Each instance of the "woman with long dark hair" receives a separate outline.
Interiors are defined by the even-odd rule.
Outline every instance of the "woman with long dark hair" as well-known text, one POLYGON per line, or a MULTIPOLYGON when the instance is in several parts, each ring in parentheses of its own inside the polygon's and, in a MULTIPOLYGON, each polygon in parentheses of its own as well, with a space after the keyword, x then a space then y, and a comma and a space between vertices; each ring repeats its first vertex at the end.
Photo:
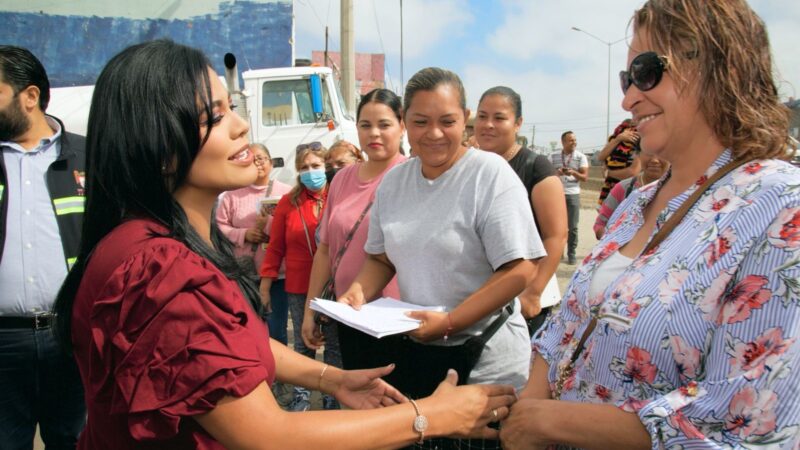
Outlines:
POLYGON ((480 99, 474 126, 477 143, 482 150, 490 151, 503 157, 519 177, 526 189, 539 234, 548 254, 540 260, 534 279, 519 296, 523 315, 527 320, 529 332, 532 336, 549 315, 550 308, 560 302, 561 298, 555 275, 563 249, 567 241, 568 220, 563 186, 548 156, 537 155, 517 142, 517 135, 523 121, 521 97, 512 89, 504 86, 496 86, 484 92, 480 99))
POLYGON ((57 298, 57 332, 62 343, 73 350, 85 388, 89 419, 77 447, 81 449, 190 448, 216 449, 287 448, 373 448, 406 446, 426 435, 497 435, 485 426, 494 415, 505 415, 513 398, 510 387, 454 387, 455 377, 451 375, 430 398, 408 405, 396 390, 379 379, 392 367, 348 372, 302 356, 273 340, 265 340, 266 329, 256 312, 259 302, 256 286, 234 259, 230 244, 215 225, 211 211, 220 192, 253 184, 257 174, 247 140, 248 124, 231 110, 230 97, 201 52, 169 41, 156 41, 131 47, 112 58, 97 80, 88 126, 85 221, 79 256, 57 298), (376 411, 355 411, 288 413, 278 406, 268 387, 275 379, 324 391, 351 408, 389 407, 376 411), (426 415, 431 416, 430 427, 424 427, 426 415))

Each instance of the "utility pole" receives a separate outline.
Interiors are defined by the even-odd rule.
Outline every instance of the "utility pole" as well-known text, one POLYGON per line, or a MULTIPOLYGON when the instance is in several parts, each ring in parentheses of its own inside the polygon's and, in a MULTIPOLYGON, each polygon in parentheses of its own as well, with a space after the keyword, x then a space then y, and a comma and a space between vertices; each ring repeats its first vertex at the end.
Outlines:
POLYGON ((608 72, 607 95, 607 126, 606 137, 610 136, 610 101, 611 79, 611 47, 615 44, 620 42, 626 39, 626 37, 621 38, 614 41, 606 41, 585 30, 573 26, 571 29, 585 34, 606 45, 608 49, 608 72))
POLYGON ((354 20, 353 5, 352 0, 341 0, 341 15, 340 19, 341 25, 341 60, 342 64, 341 75, 341 85, 343 93, 345 105, 349 114, 355 110, 355 61, 353 24, 354 20))
POLYGON ((400 91, 399 95, 402 97, 404 94, 404 70, 403 65, 404 61, 403 54, 403 0, 400 0, 400 70, 401 82, 400 87, 400 91))
POLYGON ((536 128, 535 123, 532 127, 532 131, 531 146, 530 144, 532 151, 534 148, 535 144, 535 140, 536 128))

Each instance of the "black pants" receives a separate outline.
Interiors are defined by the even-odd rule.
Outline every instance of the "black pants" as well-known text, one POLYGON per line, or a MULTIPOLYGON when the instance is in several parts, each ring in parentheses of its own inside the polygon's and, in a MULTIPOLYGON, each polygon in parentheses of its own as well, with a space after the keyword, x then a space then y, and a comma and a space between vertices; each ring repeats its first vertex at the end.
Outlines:
POLYGON ((74 449, 79 435, 85 425, 86 415, 83 386, 75 360, 59 348, 51 329, 0 329, 0 410, 0 450, 32 449, 37 422, 39 424, 41 437, 47 449, 74 449))
POLYGON ((566 200, 568 224, 568 235, 567 254, 569 259, 574 259, 576 256, 576 252, 578 241, 578 228, 580 209, 580 194, 569 194, 565 196, 566 200))

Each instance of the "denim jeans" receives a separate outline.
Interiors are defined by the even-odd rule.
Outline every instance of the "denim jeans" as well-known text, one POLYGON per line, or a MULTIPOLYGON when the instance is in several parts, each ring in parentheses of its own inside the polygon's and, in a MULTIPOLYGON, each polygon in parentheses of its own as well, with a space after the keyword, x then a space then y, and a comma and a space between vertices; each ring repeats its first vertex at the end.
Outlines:
POLYGON ((0 329, 0 450, 19 450, 32 448, 37 422, 40 427, 40 434, 47 450, 60 449, 74 449, 79 435, 85 425, 86 413, 83 388, 76 363, 73 358, 61 351, 50 329, 0 329))
MULTIPOLYGON (((302 325, 306 298, 306 294, 297 294, 287 293, 289 308, 292 319, 293 328, 294 350, 299 353, 314 359, 315 357, 315 351, 305 346, 302 337, 302 325)), ((333 321, 323 326, 323 333, 325 340, 323 359, 326 364, 337 367, 342 367, 342 363, 336 324, 333 321)), ((307 399, 311 392, 307 389, 299 386, 294 386, 294 398, 305 395, 307 399)))
MULTIPOLYGON (((315 356, 315 351, 306 347, 302 339, 302 325, 306 295, 288 293, 288 297, 293 327, 294 350, 313 359, 315 356)), ((341 355, 337 330, 336 323, 332 321, 323 326, 323 333, 325 340, 325 346, 323 356, 324 362, 336 367, 342 367, 341 355)))
POLYGON ((286 345, 288 344, 288 298, 284 288, 285 280, 281 279, 274 279, 270 291, 272 313, 265 313, 262 317, 269 329, 270 337, 286 345))
POLYGON ((578 241, 578 229, 580 206, 580 194, 567 194, 566 196, 567 215, 568 221, 568 235, 567 254, 569 258, 575 258, 578 241))

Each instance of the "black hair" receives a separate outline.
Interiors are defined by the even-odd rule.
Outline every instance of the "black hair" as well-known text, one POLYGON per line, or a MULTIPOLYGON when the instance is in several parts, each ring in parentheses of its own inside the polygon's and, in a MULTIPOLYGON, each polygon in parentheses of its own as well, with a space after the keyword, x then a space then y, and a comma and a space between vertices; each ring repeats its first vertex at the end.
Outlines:
POLYGON ((574 134, 573 131, 564 131, 561 136, 561 140, 563 141, 567 135, 572 134, 574 134))
POLYGON ((378 88, 373 90, 362 96, 357 108, 357 121, 363 107, 368 104, 373 102, 385 105, 393 111, 399 122, 402 122, 402 102, 400 97, 391 90, 378 88))
POLYGON ((50 83, 45 69, 41 62, 27 49, 20 47, 8 45, 0 45, 0 80, 12 86, 15 95, 29 86, 34 85, 40 90, 39 101, 39 107, 42 112, 46 111, 50 97, 50 83))
POLYGON ((215 220, 211 220, 212 249, 189 223, 184 211, 172 195, 175 189, 183 184, 200 149, 207 139, 211 128, 201 137, 201 116, 212 118, 211 89, 208 71, 210 64, 201 51, 166 40, 158 40, 129 47, 112 58, 100 74, 93 95, 89 117, 86 145, 86 204, 78 258, 58 294, 54 308, 57 315, 55 333, 65 349, 71 349, 71 316, 73 303, 90 255, 100 240, 127 218, 150 218, 169 229, 167 236, 185 244, 189 249, 211 262, 229 278, 237 282, 244 295, 257 311, 260 307, 258 290, 246 270, 233 256, 232 245, 219 230, 215 220))
POLYGON ((480 98, 479 104, 488 96, 497 95, 505 97, 512 105, 514 112, 514 119, 517 120, 522 116, 522 104, 520 95, 511 88, 504 86, 495 86, 484 92, 480 98))
POLYGON ((465 90, 462 82, 458 75, 451 71, 436 67, 429 67, 420 70, 411 77, 406 86, 404 98, 404 113, 408 111, 414 96, 419 91, 433 91, 440 85, 447 84, 454 88, 459 94, 460 98, 460 105, 462 110, 466 111, 466 99, 465 90))

